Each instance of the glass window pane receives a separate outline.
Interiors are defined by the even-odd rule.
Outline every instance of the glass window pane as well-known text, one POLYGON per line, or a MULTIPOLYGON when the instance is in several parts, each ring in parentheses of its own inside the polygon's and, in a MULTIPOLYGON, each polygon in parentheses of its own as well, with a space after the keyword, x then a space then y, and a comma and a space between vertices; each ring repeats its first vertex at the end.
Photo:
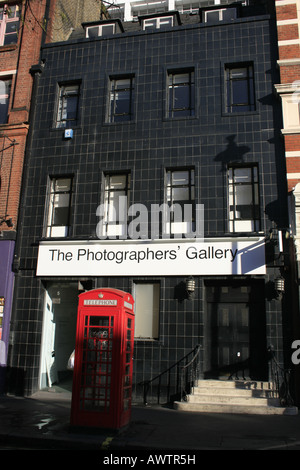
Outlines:
POLYGON ((189 183, 189 173, 190 172, 186 171, 179 172, 176 171, 172 173, 172 184, 175 185, 188 185, 189 183))
POLYGON ((184 188, 178 187, 180 188, 174 187, 172 191, 173 197, 173 201, 181 201, 186 200, 186 201, 190 199, 189 194, 189 187, 182 187, 184 188))
POLYGON ((251 182, 251 168, 242 168, 238 169, 235 169, 234 172, 234 182, 237 183, 244 183, 251 182))
POLYGON ((97 26, 95 27, 91 27, 87 28, 87 37, 90 38, 98 37, 99 35, 99 27, 97 26))
POLYGON ((208 23, 218 22, 219 21, 219 17, 220 15, 219 10, 215 10, 217 11, 210 11, 205 12, 205 21, 208 23))
POLYGON ((68 179, 56 179, 54 183, 54 189, 56 192, 59 191, 69 191, 71 187, 71 181, 68 177, 68 179))
POLYGON ((233 105, 240 104, 248 104, 248 82, 246 81, 234 81, 232 85, 232 103, 233 105))
POLYGON ((111 25, 102 25, 102 30, 101 35, 104 36, 114 34, 114 24, 109 24, 111 25))

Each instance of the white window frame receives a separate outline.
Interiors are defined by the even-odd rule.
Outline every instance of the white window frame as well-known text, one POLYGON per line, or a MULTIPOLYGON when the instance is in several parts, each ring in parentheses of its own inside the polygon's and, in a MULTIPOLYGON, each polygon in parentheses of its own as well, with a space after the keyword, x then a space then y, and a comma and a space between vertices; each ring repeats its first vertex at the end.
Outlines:
POLYGON ((152 29, 161 29, 161 27, 166 26, 164 25, 173 26, 173 24, 174 24, 172 16, 168 16, 164 17, 159 17, 144 19, 143 22, 143 30, 152 29))
POLYGON ((160 283, 155 281, 151 282, 135 282, 133 295, 135 300, 135 339, 146 340, 144 339, 153 340, 157 340, 159 337, 160 295, 160 283))
MULTIPOLYGON (((115 34, 116 30, 116 26, 115 23, 107 23, 105 24, 95 25, 86 27, 86 38, 90 38, 89 34, 89 30, 93 29, 98 30, 98 34, 97 35, 98 37, 102 36, 106 36, 104 33, 103 35, 103 30, 107 27, 113 27, 113 32, 108 34, 106 35, 114 34, 115 34)), ((90 36, 93 37, 95 36, 90 36)))
POLYGON ((0 124, 6 124, 8 119, 8 115, 10 98, 12 82, 12 77, 10 76, 0 76, 0 101, 1 107, 3 104, 5 109, 3 112, 3 120, 2 117, 2 112, 1 115, 0 124))
POLYGON ((48 204, 47 211, 45 236, 48 238, 59 237, 66 237, 69 235, 70 225, 71 206, 72 188, 73 178, 68 176, 63 176, 61 177, 54 177, 50 179, 50 183, 48 199, 48 204), (65 224, 54 224, 55 210, 60 208, 67 208, 67 219, 65 224), (68 182, 65 190, 56 190, 56 182, 60 180, 68 182))
POLYGON ((236 19, 236 9, 234 8, 225 8, 221 9, 217 9, 209 10, 204 11, 204 22, 206 23, 208 22, 207 17, 209 14, 218 12, 219 14, 219 21, 223 21, 223 12, 226 11, 231 10, 233 13, 233 18, 231 19, 236 19))
POLYGON ((18 41, 18 33, 20 18, 21 9, 21 5, 17 3, 15 4, 10 4, 6 3, 0 6, 0 46, 3 46, 12 44, 16 44, 18 41), (6 32, 7 26, 14 23, 17 23, 16 31, 6 32), (12 42, 5 44, 6 38, 16 35, 16 40, 12 42), (13 12, 13 16, 9 16, 12 14, 13 12), (12 9, 15 7, 15 10, 12 9))

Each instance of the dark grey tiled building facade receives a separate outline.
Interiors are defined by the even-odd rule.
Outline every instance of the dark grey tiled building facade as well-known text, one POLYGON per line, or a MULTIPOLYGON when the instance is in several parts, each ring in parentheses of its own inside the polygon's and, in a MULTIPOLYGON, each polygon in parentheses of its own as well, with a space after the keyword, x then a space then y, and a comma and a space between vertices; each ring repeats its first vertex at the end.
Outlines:
MULTIPOLYGON (((280 105, 273 94, 273 84, 278 83, 276 27, 272 13, 261 8, 235 6, 236 10, 218 10, 215 17, 204 11, 196 15, 179 15, 175 12, 143 18, 129 24, 113 21, 85 24, 81 31, 75 31, 67 42, 44 45, 41 54, 41 64, 35 68, 34 111, 27 156, 20 229, 15 261, 17 275, 11 331, 9 389, 29 394, 65 377, 68 357, 74 348, 78 294, 84 290, 109 287, 133 293, 136 309, 135 349, 133 363, 133 399, 140 402, 144 396, 141 382, 155 377, 200 345, 200 377, 229 378, 238 361, 245 361, 247 378, 269 380, 267 348, 272 345, 280 362, 288 360, 290 340, 289 296, 278 297, 274 282, 280 275, 286 276, 278 238, 270 235, 287 226, 285 169, 280 131, 280 105), (161 221, 153 237, 150 219, 138 219, 136 211, 117 224, 110 211, 114 207, 120 212, 121 196, 126 197, 127 209, 141 203, 149 216, 157 205, 189 204, 193 215, 186 224, 161 221), (197 215, 195 205, 203 207, 203 240, 190 236, 197 215), (196 289, 190 296, 185 287, 191 275, 196 289), (184 252, 187 265, 173 260, 184 252), (136 234, 126 232, 131 220, 136 234), (180 238, 170 232, 190 233, 180 238), (137 260, 137 256, 146 257, 147 263, 137 260), (74 260, 86 263, 72 266, 74 260)), ((149 392, 150 399, 157 392, 154 385, 149 392)), ((175 393, 175 372, 170 393, 175 393)))

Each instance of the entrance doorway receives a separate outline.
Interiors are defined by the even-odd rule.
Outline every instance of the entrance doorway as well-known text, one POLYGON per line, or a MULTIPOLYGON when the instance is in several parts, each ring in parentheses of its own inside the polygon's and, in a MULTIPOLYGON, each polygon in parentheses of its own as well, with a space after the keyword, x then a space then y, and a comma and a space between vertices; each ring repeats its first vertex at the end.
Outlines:
POLYGON ((244 281, 206 283, 207 304, 205 324, 205 369, 204 378, 267 380, 268 370, 267 364, 266 329, 264 299, 264 283, 259 281, 244 281))
POLYGON ((46 288, 44 304, 43 332, 42 343, 40 371, 40 389, 57 386, 71 393, 72 387, 73 372, 67 369, 68 360, 75 346, 78 300, 79 291, 77 282, 64 283, 54 282, 48 282, 46 288))

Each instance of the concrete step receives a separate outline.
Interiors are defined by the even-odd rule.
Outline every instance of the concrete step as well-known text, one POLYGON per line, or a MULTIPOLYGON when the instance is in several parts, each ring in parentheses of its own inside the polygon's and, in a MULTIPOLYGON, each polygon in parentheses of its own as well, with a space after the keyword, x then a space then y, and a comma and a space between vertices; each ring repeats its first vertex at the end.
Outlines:
POLYGON ((295 407, 283 407, 252 405, 250 406, 233 404, 229 405, 228 404, 212 403, 199 403, 179 402, 175 402, 174 407, 176 410, 194 412, 217 413, 244 414, 276 415, 294 415, 298 414, 298 409, 295 407))
POLYGON ((187 396, 185 401, 173 403, 176 410, 219 413, 270 414, 276 414, 281 415, 286 414, 293 415, 298 414, 298 407, 282 407, 272 388, 272 384, 268 382, 242 381, 204 380, 198 382, 191 394, 187 396))
POLYGON ((187 397, 187 401, 190 403, 211 403, 213 399, 213 401, 217 401, 218 403, 247 405, 246 406, 259 404, 260 406, 264 405, 266 406, 270 405, 275 406, 279 406, 279 402, 277 398, 266 398, 246 396, 234 395, 228 395, 220 394, 212 396, 213 395, 196 394, 192 394, 187 397))

